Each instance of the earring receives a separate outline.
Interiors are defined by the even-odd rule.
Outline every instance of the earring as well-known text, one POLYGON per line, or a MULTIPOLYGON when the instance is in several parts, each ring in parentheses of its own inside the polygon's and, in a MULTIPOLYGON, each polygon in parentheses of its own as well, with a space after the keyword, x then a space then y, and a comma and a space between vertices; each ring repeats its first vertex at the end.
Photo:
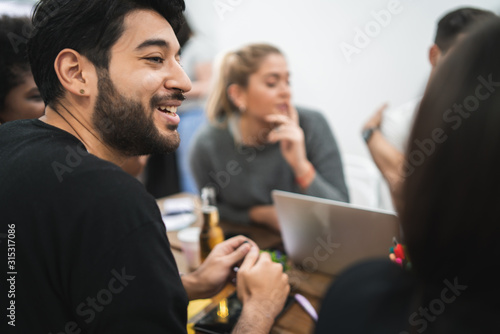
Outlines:
POLYGON ((83 94, 81 95, 85 94, 85 90, 83 89, 81 89, 80 92, 80 94, 83 94))

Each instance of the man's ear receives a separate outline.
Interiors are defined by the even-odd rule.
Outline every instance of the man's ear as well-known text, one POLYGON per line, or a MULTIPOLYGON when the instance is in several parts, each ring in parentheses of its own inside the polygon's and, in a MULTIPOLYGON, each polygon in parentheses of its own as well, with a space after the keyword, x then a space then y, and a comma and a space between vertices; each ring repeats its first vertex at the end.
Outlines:
POLYGON ((77 96, 90 96, 92 86, 90 80, 93 76, 90 68, 94 66, 88 60, 75 50, 69 49, 63 49, 58 55, 55 61, 54 65, 56 73, 61 84, 66 91, 77 96))
POLYGON ((229 97, 229 98, 233 103, 235 106, 241 110, 245 110, 247 106, 247 102, 246 93, 244 89, 240 86, 236 84, 231 84, 227 89, 227 93, 229 97))
POLYGON ((441 51, 439 47, 435 44, 433 44, 429 51, 429 60, 430 62, 432 67, 435 68, 440 57, 442 52, 441 51))

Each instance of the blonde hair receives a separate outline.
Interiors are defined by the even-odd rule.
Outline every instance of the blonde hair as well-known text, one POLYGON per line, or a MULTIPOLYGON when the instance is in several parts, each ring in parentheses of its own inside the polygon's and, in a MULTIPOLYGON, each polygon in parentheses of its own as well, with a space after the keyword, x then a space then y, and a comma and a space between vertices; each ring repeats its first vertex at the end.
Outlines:
POLYGON ((268 55, 275 54, 283 55, 278 48, 268 44, 250 44, 236 51, 229 52, 223 56, 213 89, 212 89, 207 102, 207 115, 209 120, 214 123, 225 123, 227 120, 238 108, 229 97, 227 90, 230 85, 235 84, 243 88, 247 87, 250 75, 257 72, 262 62, 268 55))

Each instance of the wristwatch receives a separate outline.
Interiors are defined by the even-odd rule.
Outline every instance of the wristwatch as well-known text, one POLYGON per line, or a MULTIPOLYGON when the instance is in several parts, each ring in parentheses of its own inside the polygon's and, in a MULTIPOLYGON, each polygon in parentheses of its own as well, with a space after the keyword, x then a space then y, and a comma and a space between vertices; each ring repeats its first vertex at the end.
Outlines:
POLYGON ((378 130, 380 128, 378 127, 371 127, 364 130, 363 129, 362 136, 366 144, 367 142, 367 145, 374 131, 378 130))

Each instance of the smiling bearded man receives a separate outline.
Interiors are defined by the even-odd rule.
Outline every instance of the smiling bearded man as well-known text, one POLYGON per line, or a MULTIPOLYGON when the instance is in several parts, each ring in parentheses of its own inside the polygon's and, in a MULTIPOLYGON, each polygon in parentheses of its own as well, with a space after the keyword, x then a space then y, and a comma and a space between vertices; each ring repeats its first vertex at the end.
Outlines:
MULTIPOLYGON (((148 154, 162 154, 171 152, 178 148, 181 139, 177 131, 178 123, 169 123, 165 126, 172 132, 167 135, 162 136, 154 124, 154 114, 158 107, 163 104, 167 105, 171 101, 182 101, 186 99, 182 93, 177 92, 165 97, 153 96, 149 104, 150 110, 144 110, 143 106, 138 102, 128 99, 117 92, 115 87, 106 71, 98 71, 99 80, 98 85, 99 90, 92 120, 93 125, 105 143, 120 151, 132 156, 148 154)), ((161 112, 170 113, 175 119, 177 107, 165 107, 161 112), (167 110, 172 108, 172 112, 167 110)))
POLYGON ((180 277, 156 201, 135 178, 118 167, 133 155, 169 152, 176 149, 179 144, 177 109, 184 99, 182 93, 191 89, 191 83, 179 64, 179 45, 175 33, 179 27, 185 2, 180 0, 41 0, 34 10, 34 32, 29 41, 29 56, 34 78, 46 105, 45 116, 39 119, 10 122, 0 127, 0 235, 9 235, 9 244, 0 239, 1 253, 11 256, 9 282, 15 293, 1 292, 9 298, 1 307, 9 312, 9 333, 186 333, 187 307, 189 299, 209 298, 219 292, 229 280, 234 264, 242 262, 238 276, 238 294, 244 305, 238 331, 242 333, 268 333, 275 317, 282 308, 290 287, 281 266, 272 262, 269 256, 259 256, 258 247, 245 237, 239 236, 220 243, 196 271, 180 277))

